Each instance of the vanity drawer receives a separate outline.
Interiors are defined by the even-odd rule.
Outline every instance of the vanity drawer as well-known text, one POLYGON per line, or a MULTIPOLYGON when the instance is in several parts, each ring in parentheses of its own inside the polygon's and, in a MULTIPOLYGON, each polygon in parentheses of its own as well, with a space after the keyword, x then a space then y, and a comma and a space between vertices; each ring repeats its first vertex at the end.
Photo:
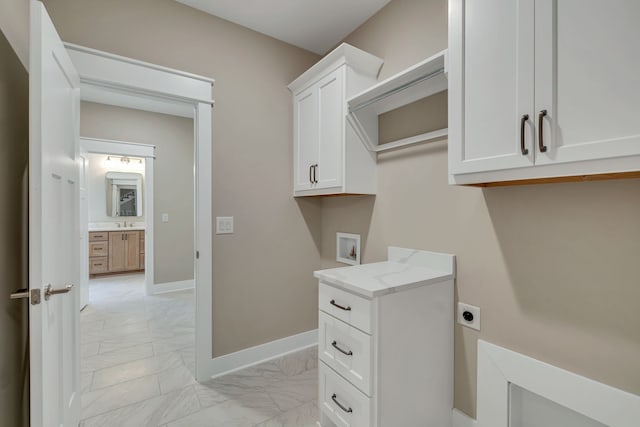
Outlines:
POLYGON ((107 241, 108 239, 108 232, 89 232, 89 242, 98 241, 107 241))
POLYGON ((371 323, 371 307, 372 301, 355 295, 321 282, 319 288, 319 309, 361 330, 370 334, 372 330, 371 323))
POLYGON ((319 362, 319 387, 320 409, 337 427, 370 427, 371 413, 371 399, 365 395, 322 362, 319 362))
POLYGON ((318 352, 320 359, 367 395, 371 396, 372 361, 373 357, 372 338, 371 336, 321 311, 319 311, 319 347, 318 352))
POLYGON ((108 256, 108 241, 97 241, 95 242, 90 242, 89 247, 89 257, 104 257, 108 256))
POLYGON ((97 274, 104 273, 108 272, 108 257, 97 257, 89 259, 89 274, 97 274))

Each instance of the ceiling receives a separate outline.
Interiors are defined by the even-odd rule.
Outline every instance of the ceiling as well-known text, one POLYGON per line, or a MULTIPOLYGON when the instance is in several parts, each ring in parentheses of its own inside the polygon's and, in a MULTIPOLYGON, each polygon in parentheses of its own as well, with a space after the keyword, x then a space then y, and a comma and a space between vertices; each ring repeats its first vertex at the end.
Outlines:
POLYGON ((323 55, 387 4, 391 0, 176 0, 176 1, 275 38, 318 54, 323 55))

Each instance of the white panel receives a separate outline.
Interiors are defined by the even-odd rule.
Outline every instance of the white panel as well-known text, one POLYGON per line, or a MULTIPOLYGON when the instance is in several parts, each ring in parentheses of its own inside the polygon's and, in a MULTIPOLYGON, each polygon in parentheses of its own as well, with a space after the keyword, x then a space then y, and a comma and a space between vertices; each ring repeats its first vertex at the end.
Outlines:
POLYGON ((372 301, 355 295, 321 282, 319 286, 319 308, 323 311, 343 321, 352 325, 366 333, 371 333, 372 329, 371 322, 371 310, 372 301))
POLYGON ((352 385, 333 371, 322 362, 319 362, 319 387, 320 411, 324 414, 338 427, 371 427, 371 400, 352 385))
POLYGON ((543 110, 549 111, 543 122, 544 144, 549 147, 546 153, 537 154, 536 163, 567 162, 635 155, 640 154, 640 83, 640 58, 638 54, 638 41, 640 37, 640 3, 636 0, 620 0, 612 3, 606 0, 544 0, 536 3, 536 114, 543 110))
POLYGON ((312 172, 311 168, 317 163, 318 157, 318 95, 316 87, 313 87, 295 96, 294 103, 294 180, 294 191, 307 190, 312 188, 312 172))
POLYGON ((373 355, 370 336, 327 314, 319 312, 319 330, 318 351, 320 359, 348 380, 366 394, 372 396, 371 385, 373 355))
POLYGON ((343 161, 345 130, 344 103, 344 66, 319 82, 318 95, 319 124, 318 122, 319 146, 318 159, 316 172, 317 188, 323 188, 341 186, 343 175, 343 161))
POLYGON ((509 391, 510 413, 510 427, 606 427, 605 425, 589 418, 520 387, 514 384, 510 384, 509 391))
MULTIPOLYGON (((533 45, 534 0, 486 0, 481 1, 464 1, 464 37, 457 42, 462 43, 463 71, 462 79, 456 79, 452 84, 463 84, 462 99, 451 99, 455 106, 463 101, 461 148, 458 155, 450 164, 452 173, 461 173, 531 166, 533 162, 533 151, 531 147, 533 136, 533 128, 530 119, 525 125, 525 146, 529 149, 527 154, 522 154, 520 142, 521 117, 531 115, 533 107, 533 60, 534 56, 533 45)), ((460 55, 460 46, 455 46, 451 54, 460 55)), ((455 89, 450 96, 456 97, 455 89)))

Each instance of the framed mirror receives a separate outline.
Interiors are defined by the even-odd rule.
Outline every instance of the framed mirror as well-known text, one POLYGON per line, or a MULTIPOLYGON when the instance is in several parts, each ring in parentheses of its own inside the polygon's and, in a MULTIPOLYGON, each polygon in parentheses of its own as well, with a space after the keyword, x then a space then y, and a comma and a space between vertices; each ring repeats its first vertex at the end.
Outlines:
POLYGON ((106 195, 107 199, 107 215, 111 217, 138 217, 142 216, 142 175, 137 173, 106 172, 107 187, 106 195))

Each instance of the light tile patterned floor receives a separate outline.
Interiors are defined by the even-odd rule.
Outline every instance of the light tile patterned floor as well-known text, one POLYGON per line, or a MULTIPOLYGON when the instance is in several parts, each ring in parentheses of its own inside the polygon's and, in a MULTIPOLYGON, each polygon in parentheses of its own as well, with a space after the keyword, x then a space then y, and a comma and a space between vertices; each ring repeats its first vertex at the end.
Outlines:
POLYGON ((199 384, 194 379, 194 308, 192 291, 174 292, 150 297, 144 296, 144 274, 109 276, 91 281, 91 304, 81 313, 82 391, 82 427, 144 427, 148 426, 177 427, 290 427, 315 426, 318 418, 317 399, 317 348, 312 348, 199 384))

